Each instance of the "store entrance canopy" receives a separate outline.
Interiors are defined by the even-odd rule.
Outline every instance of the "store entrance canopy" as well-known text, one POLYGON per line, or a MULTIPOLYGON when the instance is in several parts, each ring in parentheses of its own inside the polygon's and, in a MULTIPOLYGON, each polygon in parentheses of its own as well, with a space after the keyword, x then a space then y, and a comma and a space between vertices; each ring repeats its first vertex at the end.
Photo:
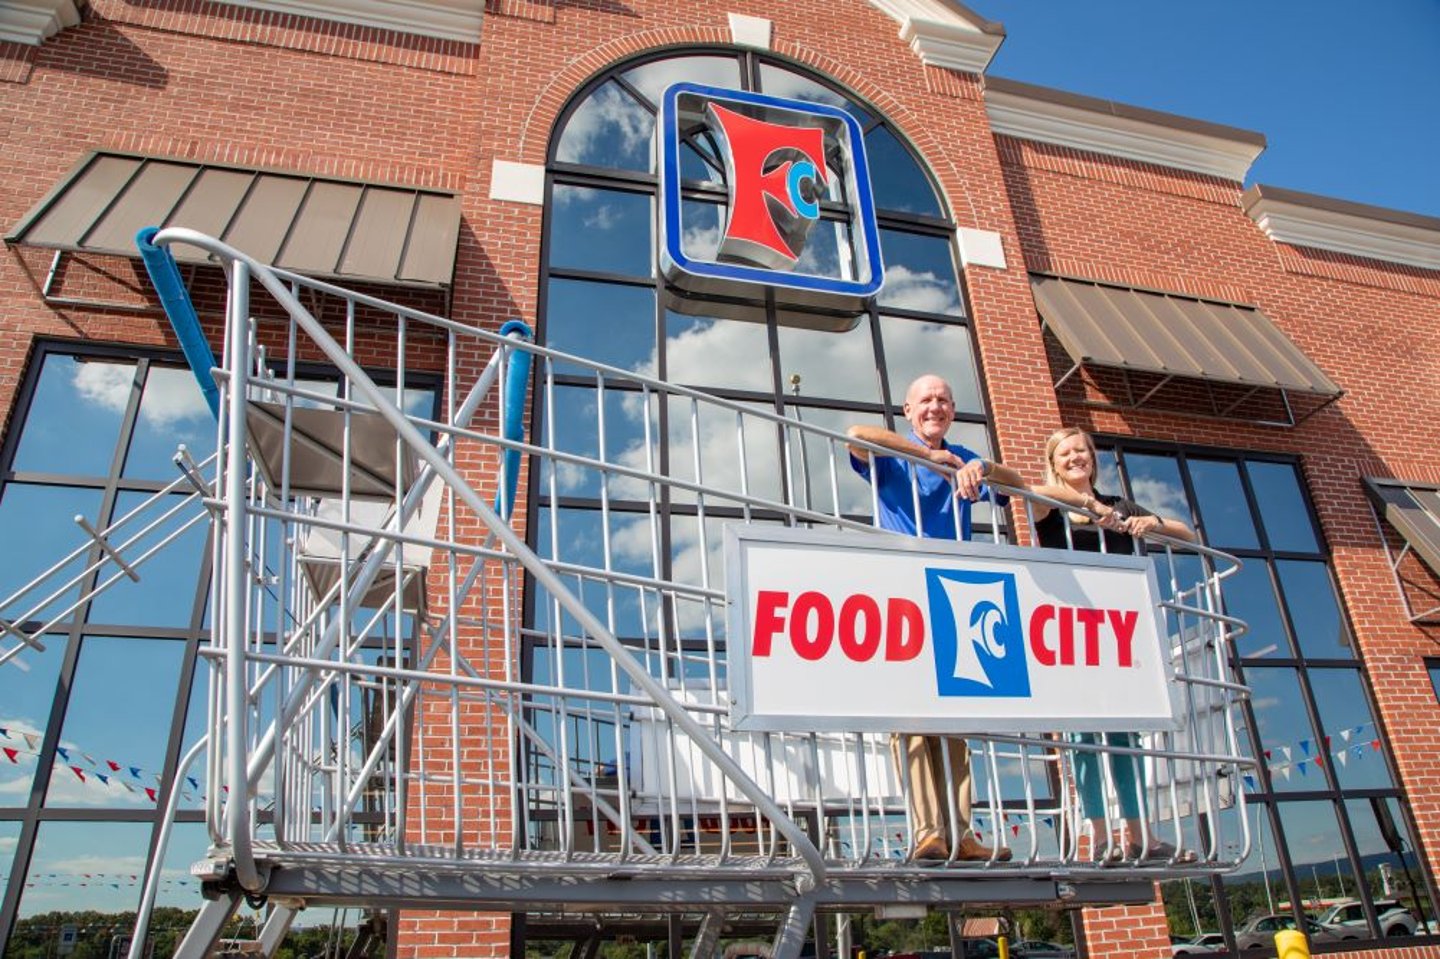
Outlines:
POLYGON ((1253 307, 1046 276, 1031 277, 1032 290, 1041 318, 1076 364, 1056 383, 1057 389, 1084 365, 1155 375, 1148 393, 1131 405, 1142 405, 1172 379, 1178 377, 1241 388, 1233 408, 1257 390, 1277 390, 1285 394, 1304 394, 1320 398, 1323 406, 1343 392, 1281 332, 1269 318, 1253 307))
MULTIPOLYGON (((185 226, 212 235, 265 263, 316 277, 438 289, 451 285, 460 220, 459 198, 445 192, 108 152, 94 152, 87 156, 5 236, 6 242, 65 251, 137 256, 135 233, 144 226, 185 226)), ((177 259, 201 262, 199 254, 177 247, 177 259)))
POLYGON ((1377 513, 1397 531, 1405 542, 1404 548, 1394 553, 1382 530, 1382 538, 1392 570, 1413 621, 1433 621, 1440 616, 1440 595, 1436 595, 1432 585, 1407 583, 1401 572, 1406 553, 1413 552, 1435 576, 1435 582, 1440 582, 1440 485, 1408 482, 1385 478, 1365 477, 1365 486, 1377 513), (1435 608, 1419 613, 1411 597, 1411 592, 1425 592, 1435 608))

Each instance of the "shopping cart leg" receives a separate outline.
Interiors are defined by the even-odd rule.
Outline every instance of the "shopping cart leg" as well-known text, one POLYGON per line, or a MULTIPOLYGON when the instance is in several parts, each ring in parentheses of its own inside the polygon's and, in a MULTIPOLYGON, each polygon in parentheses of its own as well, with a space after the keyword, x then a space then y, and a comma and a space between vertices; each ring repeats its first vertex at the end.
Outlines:
POLYGON ((206 900, 174 954, 174 959, 202 959, 215 953, 224 927, 237 910, 243 897, 239 889, 221 894, 219 898, 206 900))
POLYGON ((814 900, 807 898, 802 898, 795 901, 788 911, 776 935, 772 951, 772 959, 798 959, 809 929, 814 912, 814 900))
POLYGON ((280 905, 273 908, 262 929, 260 937, 261 952, 265 959, 273 959, 286 935, 296 914, 296 910, 288 906, 280 905))
POLYGON ((715 959, 716 949, 724 924, 723 915, 718 911, 713 910, 706 913, 702 921, 691 949, 690 959, 715 959))

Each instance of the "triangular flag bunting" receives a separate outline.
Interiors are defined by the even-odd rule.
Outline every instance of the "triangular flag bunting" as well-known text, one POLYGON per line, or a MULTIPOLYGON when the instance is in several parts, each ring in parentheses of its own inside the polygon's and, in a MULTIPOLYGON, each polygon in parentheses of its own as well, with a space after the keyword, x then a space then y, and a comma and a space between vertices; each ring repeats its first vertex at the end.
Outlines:
POLYGON ((112 760, 106 760, 106 763, 113 772, 118 772, 122 769, 121 765, 112 760))
POLYGON ((144 790, 150 801, 155 802, 157 801, 156 791, 150 787, 145 787, 144 790))
POLYGON ((38 740, 34 735, 27 733, 22 733, 22 735, 28 746, 32 751, 38 748, 38 740))
POLYGON ((1342 767, 1347 766, 1347 751, 1342 749, 1342 750, 1334 754, 1336 759, 1338 759, 1342 767))
POLYGON ((70 758, 68 750, 66 748, 57 746, 56 749, 57 754, 67 763, 69 762, 70 758))
POLYGON ((1300 739, 1299 744, 1304 754, 1308 756, 1310 752, 1310 739, 1300 739))
POLYGON ((3 747, 4 755, 14 764, 18 764, 18 750, 8 747, 3 747))
POLYGON ((1257 783, 1254 777, 1249 774, 1243 776, 1247 789, 1253 792, 1258 791, 1257 783))
POLYGON ((11 739, 10 734, 8 729, 4 727, 0 727, 0 737, 7 739, 11 739))
POLYGON ((1370 743, 1371 749, 1375 751, 1379 751, 1381 747, 1381 741, 1377 738, 1373 738, 1370 743))
POLYGON ((83 771, 80 767, 72 765, 70 768, 80 781, 85 782, 85 776, 83 771))
POLYGON ((1352 730, 1348 729, 1341 731, 1341 736, 1343 741, 1348 742, 1352 734, 1352 730))
POLYGON ((1017 824, 1012 824, 1011 827, 1012 835, 1018 836, 1021 827, 1017 824))
POLYGON ((132 777, 137 779, 141 778, 141 771, 140 767, 130 766, 129 771, 132 777))

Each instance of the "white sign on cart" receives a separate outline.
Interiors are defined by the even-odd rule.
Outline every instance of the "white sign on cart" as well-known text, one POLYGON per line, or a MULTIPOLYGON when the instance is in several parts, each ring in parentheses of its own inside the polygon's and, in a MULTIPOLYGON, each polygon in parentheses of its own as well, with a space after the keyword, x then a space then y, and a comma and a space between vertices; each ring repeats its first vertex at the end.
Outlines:
POLYGON ((751 731, 817 731, 1002 733, 1006 732, 1178 730, 1170 686, 1171 657, 1153 567, 1143 557, 1022 548, 1003 545, 737 526, 726 528, 728 675, 734 728, 751 731))

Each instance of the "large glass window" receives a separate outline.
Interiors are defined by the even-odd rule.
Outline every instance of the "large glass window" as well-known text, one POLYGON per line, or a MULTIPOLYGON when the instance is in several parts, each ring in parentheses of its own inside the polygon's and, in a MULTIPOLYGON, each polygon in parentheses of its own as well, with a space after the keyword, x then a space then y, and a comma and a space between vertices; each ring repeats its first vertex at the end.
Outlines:
MULTIPOLYGON (((990 445, 981 382, 953 247, 953 228, 928 173, 898 130, 843 89, 759 53, 704 50, 628 63, 591 82, 564 114, 552 142, 540 333, 545 346, 838 427, 861 421, 896 422, 905 387, 921 372, 941 372, 954 385, 959 421, 951 439, 979 449, 990 445), (887 278, 874 309, 846 332, 828 332, 829 318, 817 314, 807 328, 802 310, 790 308, 781 324, 773 308, 760 308, 739 319, 732 304, 685 296, 682 313, 656 270, 654 211, 659 183, 653 169, 653 134, 660 97, 669 84, 681 79, 752 90, 841 107, 861 121, 871 168, 887 278)), ((682 165, 687 209, 684 248, 695 255, 714 250, 725 210, 724 165, 706 135, 685 135, 682 165), (713 206, 710 220, 698 213, 713 206)), ((541 432, 553 428, 555 442, 587 444, 596 409, 591 380, 567 376, 559 363, 550 409, 537 409, 541 432)), ((595 508, 598 485, 577 469, 570 477, 556 476, 556 490, 571 508, 595 508)), ((812 232, 808 267, 845 269, 835 235, 822 224, 812 232)), ((773 448, 757 440, 752 466, 763 483, 778 482, 773 448)), ((668 449, 668 437, 659 437, 656 462, 686 463, 688 451, 668 449)), ((833 497, 829 476, 810 485, 811 502, 833 497)), ((544 511, 551 485, 547 470, 532 505, 544 511)), ((868 497, 846 497, 844 503, 868 512, 868 497)), ((625 429, 625 418, 607 418, 607 428, 625 429)), ((796 481, 791 495, 804 496, 806 483, 796 481)))
MULTIPOLYGON (((1294 924, 1296 909, 1314 918, 1336 903, 1352 903, 1360 919, 1344 934, 1361 939, 1390 934, 1402 922, 1394 916, 1373 926, 1365 917, 1366 898, 1382 913, 1387 899, 1405 897, 1405 908, 1422 920, 1429 909, 1428 884, 1409 845, 1409 830, 1388 761, 1388 746, 1375 721, 1366 675, 1351 642, 1348 622, 1296 463, 1292 460, 1215 451, 1193 451, 1117 438, 1102 451, 1102 466, 1115 465, 1108 482, 1151 509, 1193 524, 1206 542, 1239 556, 1244 565, 1221 583, 1225 610, 1246 621, 1249 631, 1234 640, 1233 660, 1252 697, 1243 712, 1242 747, 1261 761, 1262 770, 1244 778, 1251 854, 1238 873, 1205 883, 1178 881, 1161 884, 1172 936, 1187 939, 1230 931, 1258 931, 1263 924, 1294 924)), ((1238 822, 1226 822, 1224 835, 1239 835, 1238 822)), ((1219 813, 1222 818, 1238 815, 1238 806, 1219 813)))
MULTIPOLYGON (((0 616, 14 621, 45 644, 0 667, 0 957, 53 955, 59 924, 77 927, 76 955, 114 955, 113 933, 132 929, 163 799, 177 776, 178 757, 203 734, 208 670, 196 655, 207 624, 209 522, 202 505, 162 490, 180 475, 171 459, 181 443, 198 462, 213 454, 217 425, 192 376, 176 356, 158 351, 44 343, 35 350, 0 457, 0 543, 24 547, 0 550, 0 616), (156 550, 136 568, 137 582, 110 562, 82 576, 103 554, 77 517, 98 531, 127 517, 129 533, 117 534, 115 545, 129 561, 156 550), (16 593, 53 565, 56 570, 33 595, 16 593)), ((180 822, 158 885, 160 905, 193 910, 201 904, 199 885, 187 872, 209 843, 203 821, 202 758, 180 782, 180 822)), ((189 922, 189 913, 156 916, 152 954, 170 956, 189 922)), ((406 410, 431 417, 437 405, 432 380, 405 389, 406 410)), ((313 389, 334 392, 334 379, 317 370, 313 389)))

